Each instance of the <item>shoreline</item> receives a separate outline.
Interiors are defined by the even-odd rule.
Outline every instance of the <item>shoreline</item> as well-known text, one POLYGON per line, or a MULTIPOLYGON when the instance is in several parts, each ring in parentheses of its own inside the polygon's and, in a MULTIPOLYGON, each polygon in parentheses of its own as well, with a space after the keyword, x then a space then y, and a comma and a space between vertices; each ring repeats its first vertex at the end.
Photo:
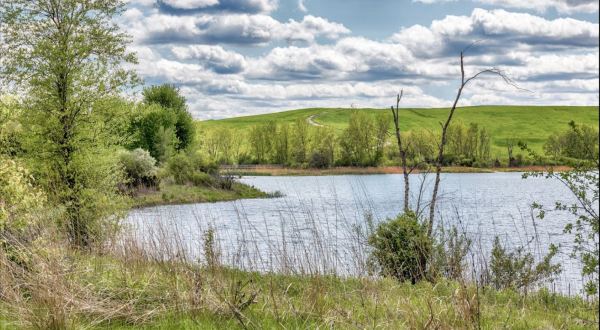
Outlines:
MULTIPOLYGON (((396 166, 366 167, 336 167, 325 169, 314 169, 293 168, 264 165, 258 165, 253 167, 231 168, 222 168, 223 173, 242 176, 316 176, 339 175, 361 175, 402 174, 402 167, 396 166)), ((560 172, 571 170, 572 168, 568 166, 533 166, 511 167, 499 167, 481 168, 471 167, 451 166, 442 168, 442 173, 484 173, 515 172, 546 171, 551 168, 555 171, 560 172)), ((428 171, 416 169, 411 174, 428 173, 434 173, 433 170, 428 171)))
POLYGON ((209 203, 224 202, 244 199, 267 198, 271 197, 271 194, 262 191, 255 187, 236 181, 231 190, 220 189, 211 187, 184 185, 167 185, 163 186, 158 190, 139 193, 132 197, 132 204, 129 210, 133 210, 156 206, 179 205, 202 203, 209 203))

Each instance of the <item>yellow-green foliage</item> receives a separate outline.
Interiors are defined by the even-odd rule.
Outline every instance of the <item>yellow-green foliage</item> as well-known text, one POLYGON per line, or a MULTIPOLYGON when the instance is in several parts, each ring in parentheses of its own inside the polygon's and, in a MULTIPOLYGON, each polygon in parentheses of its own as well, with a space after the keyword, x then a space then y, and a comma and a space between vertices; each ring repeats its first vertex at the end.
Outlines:
POLYGON ((13 160, 4 158, 0 158, 0 231, 7 230, 21 230, 32 223, 43 206, 45 201, 45 195, 40 191, 32 186, 33 179, 26 169, 13 160))
MULTIPOLYGON (((569 121, 573 120, 579 124, 589 125, 597 129, 599 117, 598 106, 581 107, 561 106, 477 106, 475 107, 463 107, 458 109, 453 120, 460 120, 466 124, 474 123, 478 124, 480 128, 485 127, 490 139, 490 152, 492 157, 497 155, 506 158, 506 139, 513 138, 525 142, 531 148, 539 152, 543 152, 543 146, 549 136, 555 132, 563 132, 569 121)), ((238 132, 248 131, 250 127, 270 121, 278 123, 292 123, 300 117, 304 120, 311 117, 315 123, 341 131, 349 125, 349 118, 353 111, 349 109, 333 108, 312 108, 259 115, 198 122, 199 132, 205 131, 210 128, 221 127, 233 128, 238 132)), ((410 132, 421 129, 437 134, 440 130, 439 122, 443 122, 448 114, 449 108, 435 108, 431 109, 423 108, 400 108, 400 125, 403 132, 410 132)), ((374 117, 381 113, 389 114, 390 129, 393 125, 389 109, 357 109, 369 116, 374 117)))

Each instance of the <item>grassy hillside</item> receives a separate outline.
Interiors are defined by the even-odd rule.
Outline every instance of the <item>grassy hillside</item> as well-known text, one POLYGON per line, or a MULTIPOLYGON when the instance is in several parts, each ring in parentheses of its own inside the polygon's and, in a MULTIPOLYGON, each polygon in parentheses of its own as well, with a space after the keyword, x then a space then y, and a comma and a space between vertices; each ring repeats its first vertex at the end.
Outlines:
MULTIPOLYGON (((599 112, 598 107, 538 106, 478 106, 459 108, 456 112, 455 118, 462 121, 466 124, 473 122, 485 127, 489 131, 492 138, 492 148, 496 151, 504 150, 507 139, 514 138, 527 142, 533 149, 540 150, 550 133, 563 131, 567 129, 567 123, 572 120, 578 123, 590 125, 598 128, 599 112)), ((269 121, 286 122, 292 122, 299 118, 307 119, 312 116, 314 122, 341 130, 347 125, 351 109, 344 109, 313 108, 260 115, 199 122, 200 128, 228 127, 242 129, 269 121)), ((427 109, 415 109, 407 108, 401 110, 401 128, 406 131, 418 128, 422 128, 434 131, 440 131, 439 124, 447 117, 449 109, 445 108, 427 109)), ((358 109, 373 115, 390 110, 380 109, 358 109)))

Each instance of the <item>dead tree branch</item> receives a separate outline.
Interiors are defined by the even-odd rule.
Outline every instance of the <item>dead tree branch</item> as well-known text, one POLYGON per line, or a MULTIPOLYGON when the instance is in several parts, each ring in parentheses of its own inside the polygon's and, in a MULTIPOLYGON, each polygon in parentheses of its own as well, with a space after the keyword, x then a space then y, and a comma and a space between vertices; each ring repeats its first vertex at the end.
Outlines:
POLYGON ((464 66, 464 49, 460 55, 461 82, 451 109, 445 122, 442 126, 442 132, 440 144, 438 146, 438 153, 436 161, 436 173, 430 206, 428 229, 428 235, 431 236, 434 222, 436 205, 440 183, 440 177, 443 161, 444 151, 447 141, 447 131, 453 117, 459 101, 462 95, 464 88, 471 82, 487 74, 495 75, 500 77, 508 84, 520 90, 525 90, 515 85, 517 84, 499 69, 495 68, 486 69, 478 72, 472 76, 466 78, 464 66))

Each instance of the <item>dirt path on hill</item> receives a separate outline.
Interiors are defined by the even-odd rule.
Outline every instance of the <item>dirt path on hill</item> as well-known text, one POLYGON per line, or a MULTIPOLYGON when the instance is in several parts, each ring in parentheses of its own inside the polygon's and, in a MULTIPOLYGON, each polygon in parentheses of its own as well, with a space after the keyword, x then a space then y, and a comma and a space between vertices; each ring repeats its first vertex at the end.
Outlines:
POLYGON ((312 126, 319 127, 323 127, 324 125, 318 123, 313 120, 319 115, 317 114, 313 114, 307 118, 307 122, 312 126))

